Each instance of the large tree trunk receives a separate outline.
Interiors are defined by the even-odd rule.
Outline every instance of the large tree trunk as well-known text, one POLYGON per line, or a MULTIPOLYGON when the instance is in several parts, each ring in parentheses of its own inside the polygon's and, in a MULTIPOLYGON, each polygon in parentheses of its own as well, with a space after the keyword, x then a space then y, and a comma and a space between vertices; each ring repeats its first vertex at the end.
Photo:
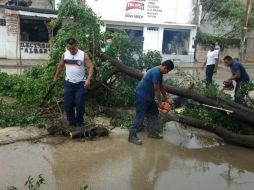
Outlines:
MULTIPOLYGON (((179 96, 194 100, 202 104, 206 104, 212 106, 219 107, 224 109, 234 111, 229 116, 246 123, 250 124, 251 127, 254 128, 254 110, 235 103, 230 101, 219 99, 221 98, 216 98, 209 97, 199 94, 187 89, 180 88, 173 86, 165 86, 166 91, 169 93, 179 96)), ((108 60, 112 65, 116 67, 117 70, 126 74, 139 80, 143 77, 143 73, 140 71, 136 69, 127 66, 116 59, 113 58, 104 53, 101 54, 101 59, 106 60, 108 60)))
POLYGON ((211 126, 202 121, 201 120, 186 116, 171 114, 163 114, 164 121, 175 121, 192 126, 196 128, 202 129, 210 132, 214 133, 225 140, 228 143, 242 146, 252 148, 254 148, 254 136, 248 135, 242 135, 236 134, 226 129, 219 126, 211 126))
MULTIPOLYGON (((224 128, 217 125, 213 126, 207 124, 203 121, 191 117, 185 116, 180 115, 169 112, 170 113, 160 113, 160 118, 162 121, 162 123, 167 122, 174 121, 191 126, 195 128, 196 128, 211 132, 222 138, 224 141, 229 143, 250 148, 254 148, 254 136, 250 135, 244 135, 236 134, 224 128)), ((129 113, 134 111, 118 109, 114 108, 106 107, 100 107, 100 113, 104 113, 108 116, 110 116, 116 113, 117 112, 124 112, 129 113)))

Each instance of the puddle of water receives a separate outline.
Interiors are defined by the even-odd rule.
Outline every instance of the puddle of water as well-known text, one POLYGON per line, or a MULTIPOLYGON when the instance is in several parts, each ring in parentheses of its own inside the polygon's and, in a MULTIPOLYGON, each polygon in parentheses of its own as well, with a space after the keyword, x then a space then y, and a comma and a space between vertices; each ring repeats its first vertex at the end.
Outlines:
MULTIPOLYGON (((149 190, 162 190, 166 189, 179 190, 183 189, 194 190, 200 189, 205 190, 212 190, 216 189, 223 190, 253 190, 254 184, 254 151, 248 149, 227 145, 221 146, 221 141, 213 135, 193 129, 185 129, 179 126, 172 125, 168 125, 164 133, 164 140, 158 140, 148 139, 145 133, 139 134, 144 142, 144 146, 136 146, 127 142, 128 133, 127 130, 116 129, 116 132, 110 138, 81 142, 68 140, 66 141, 62 138, 49 138, 38 144, 33 144, 26 142, 18 143, 0 147, 0 189, 4 189, 7 185, 15 185, 20 189, 24 189, 24 183, 29 175, 34 177, 39 174, 43 174, 46 180, 46 185, 43 186, 42 190, 56 189, 57 190, 78 190, 83 186, 88 185, 90 189, 103 190, 107 189, 114 190, 138 190, 142 189, 149 190)), ((220 84, 230 73, 223 69, 220 69, 214 79, 220 84)), ((250 73, 253 79, 254 69, 250 73)), ((195 72, 194 68, 189 71, 195 72)))
POLYGON ((190 149, 174 144, 167 140, 168 136, 168 132, 164 132, 165 140, 156 140, 147 138, 145 133, 141 133, 140 136, 144 142, 144 146, 136 146, 127 142, 128 130, 117 129, 109 138, 104 138, 93 141, 89 141, 81 142, 68 140, 63 143, 52 143, 55 142, 62 142, 63 138, 54 137, 44 141, 55 145, 40 143, 41 144, 20 143, 0 147, 0 190, 9 185, 15 185, 22 189, 24 183, 29 175, 36 176, 42 172, 47 182, 43 189, 78 190, 83 186, 88 185, 90 189, 103 190, 107 189, 114 190, 137 190, 144 189, 149 190, 180 189, 197 190, 195 189, 210 190, 218 189, 223 190, 252 190, 254 185, 254 151, 229 145, 206 148, 190 149))
POLYGON ((164 133, 165 139, 166 140, 173 144, 187 148, 192 149, 204 148, 218 146, 222 145, 223 143, 222 139, 211 133, 201 130, 189 127, 188 128, 176 122, 169 122, 164 129, 164 133))
POLYGON ((55 180, 51 165, 53 162, 52 152, 50 147, 46 145, 41 144, 19 143, 3 146, 0 147, 0 189, 3 190, 6 188, 4 187, 15 185, 19 190, 25 189, 24 186, 25 182, 29 176, 36 177, 40 174, 44 174, 47 180, 47 184, 45 185, 43 189, 56 189, 55 180))

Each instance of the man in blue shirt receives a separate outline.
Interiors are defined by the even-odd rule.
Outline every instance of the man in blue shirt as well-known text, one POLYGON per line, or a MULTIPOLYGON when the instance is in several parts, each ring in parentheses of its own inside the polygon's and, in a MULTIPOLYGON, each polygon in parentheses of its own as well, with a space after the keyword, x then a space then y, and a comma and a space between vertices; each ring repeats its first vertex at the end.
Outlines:
POLYGON ((144 120, 144 116, 146 116, 148 121, 148 137, 160 139, 163 137, 155 131, 155 127, 157 122, 159 113, 158 106, 161 105, 161 93, 163 96, 164 102, 168 102, 168 101, 163 83, 163 74, 167 74, 169 72, 174 69, 174 65, 171 60, 167 60, 162 63, 162 65, 155 67, 151 69, 144 75, 142 79, 137 86, 135 91, 135 95, 136 117, 132 127, 130 130, 129 137, 128 141, 134 144, 142 145, 142 141, 137 137, 137 133, 144 120), (156 96, 157 101, 158 102, 154 101, 156 96))
POLYGON ((224 61, 226 65, 226 66, 230 67, 231 73, 232 71, 232 76, 224 82, 232 82, 234 79, 236 83, 235 92, 235 102, 240 104, 244 98, 244 97, 246 94, 246 92, 244 92, 244 85, 246 85, 250 80, 249 76, 244 67, 239 61, 235 60, 233 60, 231 56, 225 56, 224 61))

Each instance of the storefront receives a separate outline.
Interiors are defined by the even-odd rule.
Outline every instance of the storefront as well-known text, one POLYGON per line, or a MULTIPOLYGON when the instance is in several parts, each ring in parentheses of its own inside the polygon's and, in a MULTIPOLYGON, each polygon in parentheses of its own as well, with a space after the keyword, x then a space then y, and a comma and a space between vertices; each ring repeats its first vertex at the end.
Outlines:
POLYGON ((163 55, 163 59, 172 59, 183 62, 193 62, 194 58, 194 42, 198 25, 199 25, 200 11, 200 7, 199 0, 137 0, 118 0, 117 3, 113 0, 86 0, 86 4, 92 8, 96 14, 101 17, 105 24, 102 30, 111 31, 117 28, 124 29, 132 40, 134 42, 138 44, 144 52, 151 50, 157 50, 163 55))
POLYGON ((57 17, 56 11, 39 9, 33 9, 22 7, 6 7, 1 6, 0 9, 0 19, 1 23, 0 28, 1 35, 0 40, 0 44, 3 50, 0 54, 0 58, 13 59, 20 60, 20 64, 22 61, 21 60, 28 59, 47 60, 50 50, 50 46, 49 39, 53 36, 53 32, 49 24, 50 20, 57 17))
POLYGON ((133 43, 134 43, 141 49, 139 50, 143 50, 143 27, 131 26, 117 25, 113 25, 110 24, 106 25, 106 31, 109 32, 113 32, 118 29, 121 29, 125 31, 128 35, 133 43))

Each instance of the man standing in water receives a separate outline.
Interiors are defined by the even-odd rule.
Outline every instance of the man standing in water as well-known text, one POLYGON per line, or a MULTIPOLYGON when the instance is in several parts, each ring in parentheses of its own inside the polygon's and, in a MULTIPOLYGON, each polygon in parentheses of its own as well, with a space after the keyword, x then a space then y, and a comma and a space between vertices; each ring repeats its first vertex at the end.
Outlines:
POLYGON ((218 64, 218 52, 219 51, 215 50, 215 44, 213 43, 210 44, 210 49, 207 54, 207 58, 202 68, 203 68, 203 71, 206 65, 206 87, 208 87, 212 82, 213 74, 217 72, 218 64))
POLYGON ((155 131, 155 127, 157 122, 159 113, 158 109, 161 104, 161 93, 163 96, 164 102, 168 102, 168 101, 163 83, 163 74, 167 74, 169 72, 174 69, 174 65, 171 59, 163 62, 160 66, 155 67, 149 70, 143 77, 136 88, 135 92, 135 96, 136 102, 135 101, 136 111, 136 117, 132 127, 129 132, 129 137, 128 142, 138 145, 142 145, 142 141, 138 138, 137 133, 139 129, 143 122, 145 116, 147 117, 148 123, 148 137, 153 138, 160 139, 163 137, 155 131), (154 101, 156 96, 157 101, 158 102, 154 101))
POLYGON ((226 81, 223 82, 232 83, 232 82, 234 79, 236 83, 235 92, 235 102, 240 104, 244 98, 244 97, 246 94, 246 92, 244 88, 245 86, 250 80, 249 76, 244 67, 239 61, 235 60, 233 60, 231 56, 225 56, 224 61, 225 65, 230 68, 232 75, 233 76, 229 77, 226 81))
POLYGON ((89 58, 87 54, 82 51, 78 49, 78 42, 73 38, 67 39, 67 50, 62 56, 54 77, 53 82, 56 83, 65 65, 66 75, 64 83, 64 107, 66 112, 68 123, 69 121, 70 126, 82 126, 83 122, 83 118, 85 110, 84 103, 85 105, 85 98, 86 92, 90 85, 93 72, 93 67, 89 58), (85 65, 88 69, 88 78, 85 77, 85 65))

